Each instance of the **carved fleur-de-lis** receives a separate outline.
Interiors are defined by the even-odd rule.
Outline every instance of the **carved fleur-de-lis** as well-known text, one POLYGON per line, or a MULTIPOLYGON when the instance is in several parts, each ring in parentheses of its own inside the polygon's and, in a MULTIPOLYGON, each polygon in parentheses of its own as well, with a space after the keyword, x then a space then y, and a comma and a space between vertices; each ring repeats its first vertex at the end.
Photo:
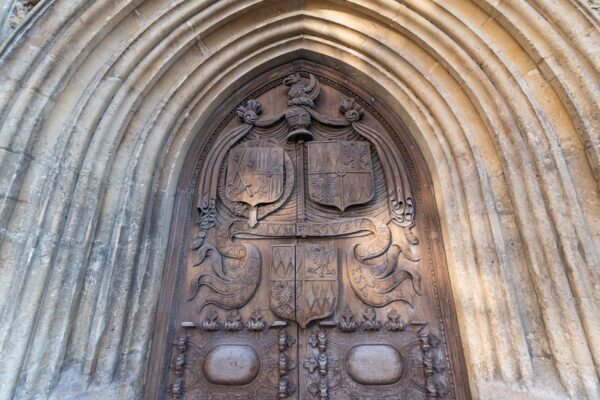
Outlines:
POLYGON ((267 322, 263 321, 263 317, 259 310, 255 310, 251 315, 250 319, 246 324, 247 329, 253 331, 260 331, 264 330, 267 326, 267 322))
POLYGON ((363 317, 365 321, 374 321, 376 318, 376 313, 373 307, 366 307, 364 311, 363 312, 363 317))
POLYGON ((321 330, 317 335, 317 346, 319 350, 319 351, 323 352, 326 350, 327 344, 327 337, 325 331, 321 330))
POLYGON ((359 121, 363 116, 364 112, 362 107, 357 103, 355 99, 351 98, 346 98, 348 99, 343 100, 340 106, 340 112, 343 114, 347 121, 351 123, 359 121))
POLYGON ((295 392, 295 385, 292 384, 287 376, 283 376, 279 378, 278 392, 278 396, 281 400, 282 399, 289 397, 295 392))
POLYGON ((328 398, 328 386, 327 381, 325 378, 321 378, 320 382, 319 383, 319 400, 327 400, 328 398))
POLYGON ((237 310, 233 310, 229 315, 224 325, 224 330, 231 331, 238 331, 243 329, 243 324, 237 310))
POLYGON ((200 325, 200 329, 206 331, 215 331, 219 330, 221 326, 219 322, 218 321, 218 313, 214 310, 210 310, 207 314, 206 318, 200 325))
POLYGON ((304 361, 304 368, 308 370, 310 374, 314 373, 318 366, 319 365, 317 360, 314 356, 310 356, 307 360, 304 361))
POLYGON ((188 339, 186 335, 178 336, 174 344, 178 352, 185 352, 187 343, 187 339, 188 339))
POLYGON ((290 368, 290 361, 288 357, 285 353, 279 353, 278 363, 278 367, 279 375, 282 376, 286 375, 292 368, 290 368))
POLYGON ((173 399, 181 399, 181 397, 183 393, 184 385, 183 378, 181 377, 177 377, 173 385, 171 390, 173 399))
POLYGON ((288 331, 280 331, 278 335, 278 348, 280 352, 282 352, 291 347, 295 342, 295 340, 286 332, 288 331))
POLYGON ((340 331, 345 332, 354 332, 357 328, 357 323, 352 319, 354 319, 354 315, 352 311, 348 308, 345 308, 343 312, 342 313, 342 321, 338 322, 337 326, 340 331))
POLYGON ((325 352, 321 352, 318 357, 319 374, 322 376, 326 376, 327 374, 327 368, 328 358, 326 353, 325 352))
POLYGON ((262 113, 262 106, 260 102, 254 99, 251 99, 247 101, 246 105, 239 106, 236 111, 238 116, 240 120, 247 124, 252 125, 258 120, 258 116, 262 113))
POLYGON ((309 345, 313 347, 317 347, 318 343, 317 335, 315 334, 313 334, 308 340, 309 345))
POLYGON ((389 319, 384 323, 385 328, 389 331, 404 331, 408 325, 400 317, 399 313, 395 309, 391 309, 388 313, 387 318, 389 319))
POLYGON ((372 307, 367 307, 363 312, 363 320, 361 324, 362 329, 367 330, 379 330, 381 327, 381 321, 377 320, 376 310, 372 307))

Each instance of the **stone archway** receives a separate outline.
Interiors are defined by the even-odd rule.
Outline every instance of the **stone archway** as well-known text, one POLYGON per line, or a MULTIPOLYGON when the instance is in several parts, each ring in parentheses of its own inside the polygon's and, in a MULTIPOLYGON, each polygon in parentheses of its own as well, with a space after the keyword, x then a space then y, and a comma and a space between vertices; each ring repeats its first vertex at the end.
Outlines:
POLYGON ((600 197, 598 193, 598 74, 600 62, 595 50, 600 39, 598 14, 582 0, 565 2, 488 0, 376 2, 368 1, 111 1, 49 0, 40 2, 1 48, 0 215, 0 355, 0 398, 100 396, 107 398, 138 398, 142 396, 172 217, 183 160, 205 121, 240 83, 292 58, 309 58, 336 69, 373 91, 401 117, 424 156, 431 172, 472 392, 476 398, 572 398, 599 397, 598 279, 600 197))

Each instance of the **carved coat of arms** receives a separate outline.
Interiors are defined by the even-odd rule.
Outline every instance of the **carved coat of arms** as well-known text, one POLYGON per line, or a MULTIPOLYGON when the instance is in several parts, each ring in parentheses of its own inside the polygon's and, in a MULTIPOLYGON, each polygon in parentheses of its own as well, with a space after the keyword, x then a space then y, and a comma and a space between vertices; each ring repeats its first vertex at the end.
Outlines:
POLYGON ((274 313, 283 318, 298 322, 303 329, 310 321, 325 318, 332 314, 337 304, 338 290, 338 270, 336 247, 329 245, 311 244, 303 245, 273 245, 272 250, 271 273, 271 308, 274 313))
POLYGON ((229 200, 248 204, 250 208, 250 225, 254 226, 257 220, 256 213, 256 205, 276 202, 283 193, 284 183, 284 160, 283 149, 276 147, 253 147, 241 145, 230 151, 227 169, 226 194, 229 200))
POLYGON ((374 191, 370 147, 367 142, 353 141, 315 141, 308 143, 308 160, 309 192, 310 198, 316 202, 326 205, 334 206, 343 212, 348 206, 367 203, 373 196, 374 191))

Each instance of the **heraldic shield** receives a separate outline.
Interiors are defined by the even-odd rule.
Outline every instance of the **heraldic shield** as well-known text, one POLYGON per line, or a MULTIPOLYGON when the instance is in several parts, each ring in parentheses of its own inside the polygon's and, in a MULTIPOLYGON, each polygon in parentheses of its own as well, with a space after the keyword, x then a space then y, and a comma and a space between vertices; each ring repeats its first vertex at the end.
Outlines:
POLYGON ((241 145, 230 151, 227 169, 226 190, 226 197, 231 201, 247 203, 250 207, 249 212, 250 225, 255 226, 257 221, 257 205, 271 203, 277 201, 283 193, 284 179, 284 160, 283 149, 278 147, 252 147, 245 145, 241 145))
POLYGON ((325 318, 332 314, 337 304, 338 292, 338 272, 336 248, 331 245, 311 244, 272 245, 271 280, 271 308, 274 313, 283 318, 297 322, 304 329, 310 321, 325 318))
POLYGON ((357 141, 335 141, 316 141, 308 143, 308 158, 309 192, 310 198, 314 201, 326 205, 334 206, 343 212, 348 206, 367 203, 373 196, 374 190, 370 148, 369 143, 357 141))

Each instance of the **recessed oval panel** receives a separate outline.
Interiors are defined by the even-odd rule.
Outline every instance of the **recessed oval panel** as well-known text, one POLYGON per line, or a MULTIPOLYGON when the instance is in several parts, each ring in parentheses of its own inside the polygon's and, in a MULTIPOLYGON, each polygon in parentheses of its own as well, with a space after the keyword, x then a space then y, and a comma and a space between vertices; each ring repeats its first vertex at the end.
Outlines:
POLYGON ((358 383, 365 385, 381 385, 392 384, 401 379, 404 367, 402 356, 394 347, 388 345, 378 344, 368 344, 353 347, 348 353, 346 359, 346 369, 350 377, 358 383))
POLYGON ((214 384, 225 385, 244 385, 253 381, 257 376, 260 370, 261 365, 259 355, 253 347, 245 345, 219 345, 209 351, 203 363, 203 371, 205 376, 208 381, 214 384))

